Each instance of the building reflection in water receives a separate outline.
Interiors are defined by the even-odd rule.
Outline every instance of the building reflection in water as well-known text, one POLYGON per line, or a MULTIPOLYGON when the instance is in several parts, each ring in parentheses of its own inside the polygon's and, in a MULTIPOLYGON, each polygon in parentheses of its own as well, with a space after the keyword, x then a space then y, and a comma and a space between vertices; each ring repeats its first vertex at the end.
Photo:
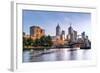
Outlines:
POLYGON ((77 58, 77 51, 70 51, 69 56, 69 60, 76 60, 77 58))
POLYGON ((36 62, 49 61, 61 61, 74 60, 86 60, 91 59, 92 53, 91 55, 91 50, 75 50, 71 51, 67 49, 57 49, 53 52, 48 53, 35 56, 33 56, 34 50, 33 52, 29 51, 24 51, 23 54, 23 62, 36 62))

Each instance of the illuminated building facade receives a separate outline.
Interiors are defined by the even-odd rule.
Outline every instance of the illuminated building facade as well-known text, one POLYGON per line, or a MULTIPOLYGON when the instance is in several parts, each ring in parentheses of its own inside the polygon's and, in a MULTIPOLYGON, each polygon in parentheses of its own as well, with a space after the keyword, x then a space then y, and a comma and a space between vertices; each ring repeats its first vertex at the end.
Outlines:
POLYGON ((33 39, 40 39, 41 37, 45 35, 45 30, 43 29, 38 26, 31 26, 30 29, 30 35, 32 38, 33 39))

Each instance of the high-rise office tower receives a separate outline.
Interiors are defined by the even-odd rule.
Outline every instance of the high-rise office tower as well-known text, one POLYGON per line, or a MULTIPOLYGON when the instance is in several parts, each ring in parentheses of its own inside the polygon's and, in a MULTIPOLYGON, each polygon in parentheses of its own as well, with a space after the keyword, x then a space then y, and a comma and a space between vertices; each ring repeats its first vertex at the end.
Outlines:
POLYGON ((59 25, 59 23, 56 28, 56 36, 60 36, 61 34, 61 29, 59 25))
POLYGON ((65 40, 65 32, 66 31, 62 30, 61 35, 62 40, 65 40))

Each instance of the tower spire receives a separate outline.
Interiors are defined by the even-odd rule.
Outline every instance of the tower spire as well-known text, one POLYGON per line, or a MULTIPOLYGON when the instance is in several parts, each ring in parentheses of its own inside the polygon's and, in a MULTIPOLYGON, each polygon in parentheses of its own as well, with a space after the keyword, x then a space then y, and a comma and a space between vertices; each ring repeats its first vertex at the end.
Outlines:
POLYGON ((57 26, 59 26, 59 23, 57 23, 57 26))
POLYGON ((59 22, 56 27, 56 36, 59 36, 60 34, 60 29, 59 22))
POLYGON ((70 28, 72 24, 70 21, 70 28))

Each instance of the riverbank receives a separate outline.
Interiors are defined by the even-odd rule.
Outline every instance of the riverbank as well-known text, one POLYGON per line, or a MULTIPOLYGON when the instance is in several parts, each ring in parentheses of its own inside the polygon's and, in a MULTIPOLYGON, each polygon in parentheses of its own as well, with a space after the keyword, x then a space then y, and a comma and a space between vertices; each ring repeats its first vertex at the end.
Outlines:
MULTIPOLYGON (((46 50, 51 49, 56 49, 57 48, 62 49, 69 48, 73 48, 69 46, 58 46, 46 47, 40 46, 36 47, 32 47, 28 46, 30 47, 24 47, 23 50, 33 50, 31 49, 36 50, 41 50, 48 49, 46 50)), ((77 48, 76 46, 75 48, 77 48)))

